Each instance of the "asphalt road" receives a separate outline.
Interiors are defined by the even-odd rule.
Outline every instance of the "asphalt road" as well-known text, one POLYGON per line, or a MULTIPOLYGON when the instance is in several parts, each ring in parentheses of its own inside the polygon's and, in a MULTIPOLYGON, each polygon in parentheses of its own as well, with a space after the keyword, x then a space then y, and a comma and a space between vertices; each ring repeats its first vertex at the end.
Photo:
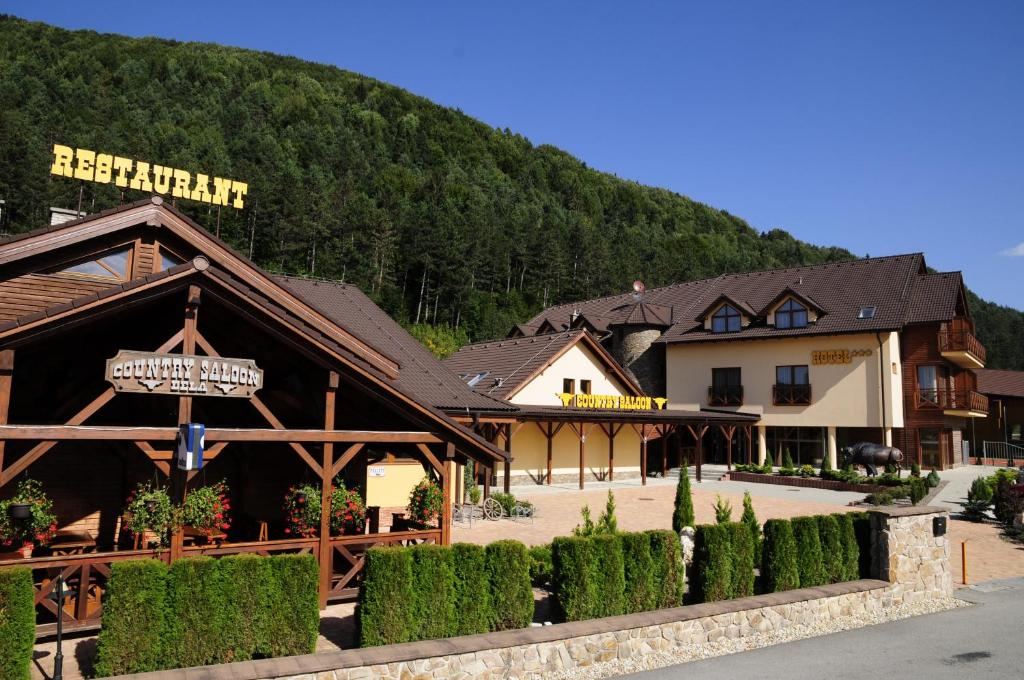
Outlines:
POLYGON ((960 598, 972 602, 973 606, 720 657, 673 666, 628 676, 642 680, 697 679, 818 680, 867 680, 883 678, 942 680, 1024 678, 1024 578, 981 584, 974 589, 957 591, 960 598))

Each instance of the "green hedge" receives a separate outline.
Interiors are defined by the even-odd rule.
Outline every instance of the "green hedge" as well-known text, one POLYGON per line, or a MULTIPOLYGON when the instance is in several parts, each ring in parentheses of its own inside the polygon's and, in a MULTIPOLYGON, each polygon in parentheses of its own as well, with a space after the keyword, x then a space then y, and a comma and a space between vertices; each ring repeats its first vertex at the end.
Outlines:
POLYGON ((654 561, 652 556, 650 537, 644 533, 621 533, 620 538, 623 560, 625 589, 623 607, 623 613, 632 613, 656 609, 658 605, 658 590, 660 586, 655 579, 654 561))
POLYGON ((404 547, 376 547, 367 550, 365 558, 364 577, 357 609, 357 622, 361 647, 367 647, 413 641, 416 628, 413 606, 415 596, 411 552, 404 547))
POLYGON ((708 602, 732 599, 732 579, 733 559, 731 541, 731 533, 725 523, 713 525, 698 525, 695 529, 695 541, 693 563, 693 595, 699 602, 708 602))
POLYGON ((279 589, 268 558, 254 554, 238 554, 220 558, 219 563, 225 596, 230 605, 227 610, 225 618, 227 645, 233 661, 247 660, 260 656, 270 656, 273 651, 271 621, 272 613, 271 608, 280 598, 279 589))
POLYGON ((465 635, 489 632, 492 615, 491 597, 486 570, 486 556, 484 546, 462 543, 452 545, 452 570, 454 581, 454 607, 456 624, 453 635, 465 635))
POLYGON ((414 639, 419 640, 439 639, 456 635, 458 627, 454 608, 455 592, 454 574, 451 565, 451 551, 449 547, 433 544, 421 544, 410 548, 413 564, 413 584, 414 600, 412 608, 415 625, 413 632, 414 639))
POLYGON ((595 611, 596 617, 616 616, 624 613, 625 591, 626 587, 622 544, 617 534, 596 535, 591 538, 594 544, 594 579, 597 597, 595 611))
POLYGON ((552 575, 552 557, 550 544, 546 545, 529 547, 530 561, 530 575, 533 585, 539 587, 544 587, 550 583, 552 575))
POLYGON ((34 597, 35 593, 31 570, 21 567, 0 570, 0 677, 11 680, 29 680, 35 639, 35 612, 34 597))
POLYGON ((749 526, 742 522, 725 524, 730 534, 730 541, 732 557, 732 578, 731 591, 733 597, 746 597, 754 595, 754 571, 756 560, 754 539, 749 526))
POLYGON ((781 519, 770 519, 764 525, 762 549, 762 565, 761 572, 762 590, 766 592, 776 592, 800 588, 800 577, 797 559, 797 548, 792 526, 789 520, 781 519))
POLYGON ((800 581, 800 587, 811 587, 825 585, 826 579, 822 551, 817 520, 813 517, 797 517, 791 519, 797 551, 797 558, 800 581))
POLYGON ((167 566, 159 560, 145 559, 113 562, 104 597, 102 627, 98 636, 97 659, 94 671, 98 677, 151 671, 164 669, 163 639, 167 596, 167 566))
POLYGON ((221 575, 216 559, 209 557, 198 557, 176 560, 170 568, 167 581, 166 623, 163 653, 164 668, 178 668, 223 663, 232 641, 225 639, 227 603, 221 575))
POLYGON ((819 538, 822 554, 823 567, 826 583, 838 583, 846 580, 845 573, 844 550, 842 542, 841 528, 838 519, 835 515, 823 515, 815 518, 818 523, 819 538))
POLYGON ((656 599, 656 609, 681 606, 685 587, 685 568, 683 562, 679 536, 670 530, 651 530, 646 532, 651 542, 651 553, 654 566, 654 575, 653 579, 660 589, 656 599))
POLYGON ((314 653, 319 630, 319 566, 316 557, 311 554, 285 554, 270 557, 270 567, 276 582, 275 588, 281 598, 272 604, 271 628, 272 656, 289 656, 314 653))
POLYGON ((843 558, 843 581, 857 580, 861 577, 860 568, 860 547, 858 543, 855 525, 855 517, 850 513, 842 513, 836 516, 840 524, 843 558))
POLYGON ((552 543, 552 559, 553 567, 552 584, 560 610, 567 621, 583 620, 595 617, 597 592, 598 586, 594 578, 595 549, 593 540, 589 537, 576 536, 556 537, 552 543))
POLYGON ((528 551, 521 542, 510 540, 502 540, 487 545, 485 550, 486 558, 486 567, 492 600, 492 630, 502 630, 528 627, 533 619, 534 603, 529 570, 530 564, 528 551))

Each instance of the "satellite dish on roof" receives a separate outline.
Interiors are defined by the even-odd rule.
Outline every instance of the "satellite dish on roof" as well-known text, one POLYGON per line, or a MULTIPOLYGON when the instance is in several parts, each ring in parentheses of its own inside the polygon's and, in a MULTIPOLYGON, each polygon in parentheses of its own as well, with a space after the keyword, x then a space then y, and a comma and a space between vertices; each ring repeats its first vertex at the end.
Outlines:
POLYGON ((634 292, 633 297, 636 301, 640 300, 646 289, 645 284, 640 280, 634 280, 632 287, 634 292))

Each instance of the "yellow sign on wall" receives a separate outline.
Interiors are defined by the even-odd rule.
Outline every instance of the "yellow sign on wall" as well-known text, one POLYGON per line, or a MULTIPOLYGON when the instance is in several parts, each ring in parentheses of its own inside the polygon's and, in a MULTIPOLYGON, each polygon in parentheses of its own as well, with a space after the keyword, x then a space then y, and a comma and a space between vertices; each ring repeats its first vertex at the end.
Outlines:
POLYGON ((854 350, 842 349, 840 350, 834 350, 812 351, 812 365, 818 365, 841 364, 851 364, 852 358, 862 356, 869 356, 873 353, 871 349, 860 349, 854 350))
POLYGON ((54 144, 51 174, 104 184, 114 183, 118 187, 132 189, 214 204, 242 209, 249 185, 235 180, 213 177, 199 173, 194 176, 188 171, 89 150, 54 144))
POLYGON ((598 395, 588 394, 556 393, 565 407, 612 410, 663 410, 667 402, 667 398, 642 396, 598 395))

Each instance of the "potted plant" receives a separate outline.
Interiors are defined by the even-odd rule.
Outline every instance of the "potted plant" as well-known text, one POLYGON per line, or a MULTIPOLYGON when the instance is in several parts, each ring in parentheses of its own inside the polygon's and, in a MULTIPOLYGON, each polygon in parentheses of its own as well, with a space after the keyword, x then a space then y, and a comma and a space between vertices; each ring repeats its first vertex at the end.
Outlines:
POLYGON ((57 519, 53 509, 53 503, 44 492, 40 483, 31 479, 23 479, 18 485, 14 495, 10 500, 0 501, 0 546, 6 551, 17 550, 26 558, 31 557, 35 545, 45 545, 57 531, 57 519))
POLYGON ((210 486, 206 486, 193 490, 187 495, 182 508, 182 521, 184 525, 199 530, 208 538, 220 532, 226 532, 231 528, 229 491, 227 485, 221 481, 210 486))
POLYGON ((348 489, 342 479, 335 479, 331 502, 331 510, 330 529, 332 535, 360 534, 364 532, 366 523, 366 506, 357 489, 348 489))
POLYGON ((148 546, 154 544, 164 547, 168 545, 171 531, 176 527, 179 520, 173 507, 166 489, 153 486, 149 482, 138 484, 127 498, 125 512, 126 526, 133 534, 142 536, 144 545, 148 546))
POLYGON ((286 515, 286 526, 283 532, 290 537, 308 538, 317 536, 320 521, 321 507, 321 498, 320 489, 310 484, 290 487, 285 499, 284 507, 286 515))
POLYGON ((429 476, 425 476, 413 489, 410 495, 407 511, 411 522, 425 526, 438 519, 443 509, 444 500, 442 490, 429 476))

